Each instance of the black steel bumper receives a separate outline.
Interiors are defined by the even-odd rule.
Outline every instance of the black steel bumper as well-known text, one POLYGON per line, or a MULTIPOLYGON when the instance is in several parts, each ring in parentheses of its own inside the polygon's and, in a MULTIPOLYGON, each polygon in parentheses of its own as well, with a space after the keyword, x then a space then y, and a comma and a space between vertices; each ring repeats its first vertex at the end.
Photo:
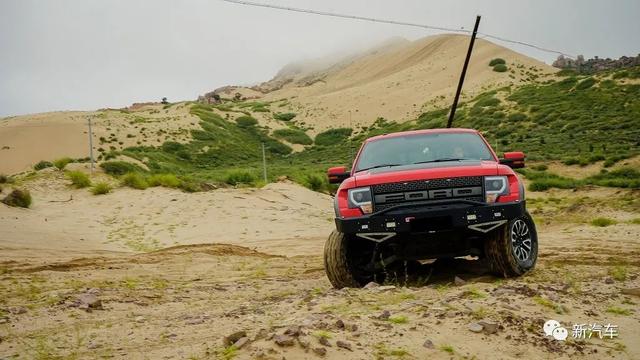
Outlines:
POLYGON ((470 230, 482 233, 488 232, 512 219, 523 216, 526 211, 525 202, 487 204, 471 201, 448 202, 437 203, 404 205, 364 216, 352 218, 335 218, 337 231, 350 234, 385 233, 432 233, 455 230, 470 230))

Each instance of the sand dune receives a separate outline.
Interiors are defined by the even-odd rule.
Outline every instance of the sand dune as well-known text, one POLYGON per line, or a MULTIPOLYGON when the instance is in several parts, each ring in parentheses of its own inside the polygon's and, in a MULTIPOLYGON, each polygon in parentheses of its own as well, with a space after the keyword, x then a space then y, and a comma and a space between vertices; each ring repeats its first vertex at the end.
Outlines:
MULTIPOLYGON (((455 91, 468 45, 469 37, 456 35, 439 35, 424 38, 416 41, 396 43, 384 48, 378 48, 346 62, 323 70, 276 77, 273 82, 287 82, 282 88, 267 94, 264 99, 292 98, 292 110, 300 112, 300 120, 314 126, 316 132, 331 127, 357 127, 371 124, 378 117, 399 121, 414 119, 426 110, 449 105, 455 91)), ((530 72, 542 77, 552 73, 556 70, 541 62, 479 38, 476 43, 463 90, 463 101, 485 90, 528 81, 530 72), (501 73, 495 72, 488 66, 489 60, 500 57, 506 60, 511 71, 501 73)))
MULTIPOLYGON (((379 117, 400 121, 414 119, 426 110, 448 106, 453 96, 468 44, 468 37, 455 35, 437 35, 410 42, 403 39, 391 39, 365 52, 338 57, 334 56, 284 67, 273 80, 258 87, 267 94, 250 89, 234 87, 225 88, 224 97, 232 97, 237 92, 251 98, 262 96, 266 100, 289 99, 289 105, 272 110, 281 112, 290 111, 298 113, 296 120, 310 128, 311 135, 332 127, 347 127, 356 128, 369 125, 379 117)), ((13 117, 0 120, 0 173, 14 173, 27 170, 40 160, 51 160, 65 156, 80 158, 89 156, 86 120, 90 117, 94 120, 94 151, 116 149, 137 145, 159 145, 168 140, 183 142, 191 139, 189 129, 198 128, 199 119, 189 114, 187 103, 179 103, 166 107, 160 104, 145 104, 122 110, 105 110, 90 112, 56 112, 13 117)), ((483 90, 529 81, 529 73, 534 73, 541 78, 555 70, 538 61, 479 38, 475 48, 464 88, 463 101, 483 90), (496 73, 488 65, 490 60, 497 57, 505 58, 510 68, 510 72, 496 73)), ((272 118, 270 113, 254 113, 255 117, 263 124, 275 129, 285 126, 272 118)))
POLYGON ((131 110, 65 111, 36 114, 0 119, 0 174, 10 174, 29 170, 33 165, 42 160, 51 161, 61 157, 84 158, 89 156, 88 119, 92 118, 93 128, 93 143, 94 155, 96 159, 103 151, 118 150, 128 146, 145 145, 157 146, 168 140, 183 142, 191 140, 189 129, 199 128, 199 119, 189 113, 189 107, 183 103, 178 103, 166 108, 160 104, 145 105, 131 110))

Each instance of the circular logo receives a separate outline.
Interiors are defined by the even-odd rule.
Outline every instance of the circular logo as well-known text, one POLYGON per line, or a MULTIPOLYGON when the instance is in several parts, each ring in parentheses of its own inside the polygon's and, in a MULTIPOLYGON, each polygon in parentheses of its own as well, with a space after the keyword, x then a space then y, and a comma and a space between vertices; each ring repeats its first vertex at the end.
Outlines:
POLYGON ((546 335, 548 336, 552 336, 553 330, 556 328, 560 327, 560 323, 558 321, 554 320, 548 320, 543 326, 543 330, 546 335))
POLYGON ((560 341, 564 341, 567 339, 568 335, 568 331, 563 327, 558 327, 553 330, 552 335, 554 338, 555 339, 560 341))

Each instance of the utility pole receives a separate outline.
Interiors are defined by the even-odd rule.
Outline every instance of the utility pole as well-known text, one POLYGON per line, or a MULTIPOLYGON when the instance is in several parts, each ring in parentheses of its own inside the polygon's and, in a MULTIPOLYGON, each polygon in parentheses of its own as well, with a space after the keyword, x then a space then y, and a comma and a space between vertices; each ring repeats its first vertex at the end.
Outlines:
MULTIPOLYGON (((349 161, 351 163, 354 161, 353 148, 351 137, 348 138, 349 152, 350 156, 349 161)), ((353 130, 352 117, 352 112, 353 111, 349 110, 349 125, 352 130, 353 130)))
POLYGON ((90 156, 91 165, 90 169, 92 175, 94 171, 94 163, 93 148, 92 131, 92 127, 91 116, 89 116, 88 119, 88 134, 89 138, 90 156))
POLYGON ((447 125, 447 128, 451 128, 459 98, 463 85, 468 65, 476 37, 481 17, 478 14, 475 24, 466 56, 463 68, 454 99, 447 125))
POLYGON ((267 167, 266 163, 265 146, 263 142, 262 144, 262 149, 263 167, 263 175, 265 183, 267 183, 267 167))

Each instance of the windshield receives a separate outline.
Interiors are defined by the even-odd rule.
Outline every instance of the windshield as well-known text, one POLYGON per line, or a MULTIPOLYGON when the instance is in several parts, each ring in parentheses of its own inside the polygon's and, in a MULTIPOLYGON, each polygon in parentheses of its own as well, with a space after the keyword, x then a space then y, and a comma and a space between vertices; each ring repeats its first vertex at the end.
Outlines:
POLYGON ((409 165, 410 164, 430 162, 464 160, 495 160, 488 147, 478 134, 472 133, 437 133, 433 134, 418 134, 385 138, 367 143, 361 153, 356 166, 356 172, 376 167, 409 165))

